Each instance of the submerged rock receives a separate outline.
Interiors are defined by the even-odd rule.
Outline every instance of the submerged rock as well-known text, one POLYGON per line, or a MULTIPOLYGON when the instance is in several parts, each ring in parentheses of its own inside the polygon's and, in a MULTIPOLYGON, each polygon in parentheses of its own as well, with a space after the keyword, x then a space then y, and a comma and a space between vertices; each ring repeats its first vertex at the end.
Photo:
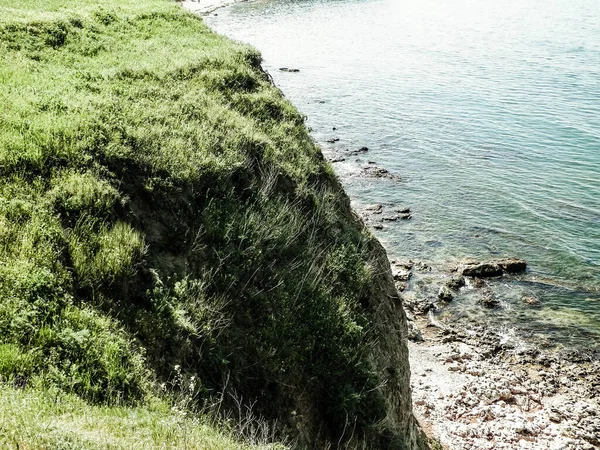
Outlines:
POLYGON ((278 70, 285 72, 298 72, 300 71, 299 69, 283 67, 278 70))

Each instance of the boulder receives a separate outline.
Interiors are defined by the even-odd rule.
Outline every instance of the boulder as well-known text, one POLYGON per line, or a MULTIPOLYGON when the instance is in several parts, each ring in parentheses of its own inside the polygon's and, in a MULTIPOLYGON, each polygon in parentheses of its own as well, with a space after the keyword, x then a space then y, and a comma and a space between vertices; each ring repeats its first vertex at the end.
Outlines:
POLYGON ((459 267, 459 273, 465 276, 474 277, 491 277, 500 276, 506 273, 516 273, 524 271, 526 268, 526 261, 521 259, 513 258, 508 259, 494 260, 486 262, 470 263, 465 263, 459 267))
POLYGON ((452 301, 454 297, 454 294, 452 290, 446 285, 444 285, 440 287, 438 294, 438 298, 441 300, 448 302, 452 301))
POLYGON ((522 259, 514 258, 509 258, 507 259, 500 260, 496 262, 502 270, 507 273, 517 273, 522 272, 526 270, 526 261, 522 259))
POLYGON ((502 275, 503 271, 497 263, 491 262, 483 262, 485 263, 469 264, 462 266, 461 274, 465 276, 482 277, 489 277, 498 276, 502 275))

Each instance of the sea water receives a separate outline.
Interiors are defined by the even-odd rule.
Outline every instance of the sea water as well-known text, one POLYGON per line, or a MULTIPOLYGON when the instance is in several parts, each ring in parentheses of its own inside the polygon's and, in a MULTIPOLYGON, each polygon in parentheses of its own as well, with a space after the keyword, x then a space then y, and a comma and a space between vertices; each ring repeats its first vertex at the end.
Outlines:
POLYGON ((597 347, 600 335, 600 3, 596 0, 276 0, 253 0, 222 9, 204 19, 218 32, 255 46, 263 53, 265 67, 288 98, 307 116, 307 123, 326 154, 347 156, 334 166, 357 209, 372 202, 411 208, 412 220, 391 222, 375 233, 395 259, 450 263, 470 256, 481 260, 509 256, 527 259, 528 273, 520 278, 496 280, 489 284, 501 301, 501 307, 490 311, 479 304, 475 290, 464 289, 439 317, 505 324, 553 344, 597 347), (363 177, 360 172, 370 164, 384 168, 401 179, 363 177), (534 297, 540 304, 533 308, 521 299, 534 297), (368 152, 351 155, 359 147, 368 147, 368 152), (300 72, 279 71, 283 66, 300 72))

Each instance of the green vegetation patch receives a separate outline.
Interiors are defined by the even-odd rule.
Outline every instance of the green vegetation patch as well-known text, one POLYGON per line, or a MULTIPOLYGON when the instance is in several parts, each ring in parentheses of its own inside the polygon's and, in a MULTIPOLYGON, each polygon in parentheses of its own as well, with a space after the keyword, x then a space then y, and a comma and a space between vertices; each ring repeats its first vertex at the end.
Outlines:
POLYGON ((365 305, 372 292, 371 239, 352 218, 347 198, 307 132, 303 118, 268 81, 256 50, 213 34, 200 19, 163 0, 111 1, 25 1, 17 3, 0 0, 0 261, 0 378, 18 387, 35 386, 77 395, 88 402, 112 405, 143 405, 178 367, 184 379, 194 377, 193 406, 202 409, 218 400, 221 413, 252 405, 257 414, 280 423, 284 433, 311 421, 320 426, 322 438, 338 440, 351 425, 356 438, 376 431, 385 414, 379 379, 367 357, 373 338, 365 305))
POLYGON ((284 450, 284 446, 267 443, 265 438, 271 437, 267 428, 258 428, 252 444, 242 443, 237 431, 222 426, 218 430, 213 423, 189 415, 167 402, 155 400, 144 406, 128 407, 93 406, 72 395, 53 390, 40 392, 31 390, 18 390, 5 386, 0 386, 0 447, 8 449, 103 450, 111 449, 128 450, 148 449, 201 450, 284 450))

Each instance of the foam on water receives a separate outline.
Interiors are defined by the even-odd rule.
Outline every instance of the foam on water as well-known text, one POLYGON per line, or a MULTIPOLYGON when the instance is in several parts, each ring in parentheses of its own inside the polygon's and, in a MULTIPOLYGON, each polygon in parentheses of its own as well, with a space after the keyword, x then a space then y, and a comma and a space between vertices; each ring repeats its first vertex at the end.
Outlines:
POLYGON ((327 151, 345 152, 367 146, 370 152, 349 158, 335 166, 355 204, 386 203, 411 207, 412 220, 389 225, 377 235, 394 257, 433 261, 453 261, 469 256, 480 258, 516 256, 529 260, 529 278, 497 290, 506 307, 497 312, 479 311, 464 292, 448 312, 469 315, 473 321, 485 316, 530 327, 533 333, 545 333, 551 338, 582 344, 600 335, 600 10, 596 0, 420 0, 258 0, 232 6, 206 19, 217 31, 259 47, 275 82, 309 119, 315 137, 327 151), (402 177, 402 182, 353 176, 370 160, 402 177), (516 299, 529 289, 541 300, 540 308, 530 312, 516 299), (279 72, 278 67, 300 68, 298 73, 279 72), (333 136, 341 139, 333 145, 325 141, 333 136))

